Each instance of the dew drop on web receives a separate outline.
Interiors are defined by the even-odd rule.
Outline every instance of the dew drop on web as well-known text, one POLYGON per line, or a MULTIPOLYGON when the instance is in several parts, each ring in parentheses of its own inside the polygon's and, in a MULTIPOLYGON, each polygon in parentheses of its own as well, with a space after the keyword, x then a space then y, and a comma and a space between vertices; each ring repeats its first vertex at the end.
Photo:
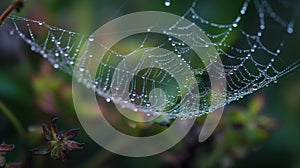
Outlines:
POLYGON ((164 4, 167 8, 168 7, 171 5, 171 0, 165 0, 164 4))

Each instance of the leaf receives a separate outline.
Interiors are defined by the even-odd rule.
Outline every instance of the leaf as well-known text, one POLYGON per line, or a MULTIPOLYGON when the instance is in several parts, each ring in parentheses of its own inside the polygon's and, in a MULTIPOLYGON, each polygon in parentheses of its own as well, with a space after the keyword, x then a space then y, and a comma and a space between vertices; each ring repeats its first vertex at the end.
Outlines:
POLYGON ((5 165, 6 161, 6 156, 5 158, 4 153, 1 154, 0 152, 0 167, 3 167, 5 165))
POLYGON ((52 120, 51 129, 52 134, 53 138, 57 141, 58 140, 57 137, 57 130, 56 123, 58 119, 57 117, 52 120))
POLYGON ((74 138, 78 133, 80 129, 76 128, 78 129, 72 129, 68 131, 64 134, 64 140, 70 140, 74 138))
POLYGON ((0 144, 0 152, 9 152, 13 150, 14 149, 14 145, 12 144, 0 144))
POLYGON ((47 141, 49 141, 53 139, 53 138, 50 131, 47 126, 43 123, 42 126, 44 136, 47 141))
POLYGON ((70 141, 67 141, 63 144, 66 145, 67 149, 70 151, 75 150, 79 150, 83 149, 84 144, 82 143, 81 143, 74 141, 68 140, 70 141))
POLYGON ((58 146, 56 146, 52 149, 51 153, 51 157, 56 160, 60 160, 65 161, 69 158, 67 151, 65 151, 61 150, 58 146))
POLYGON ((50 153, 50 148, 47 146, 42 146, 37 148, 36 148, 32 150, 31 150, 33 154, 40 155, 45 155, 49 153, 50 153))
POLYGON ((55 145, 51 151, 51 157, 56 160, 60 159, 60 152, 58 147, 56 146, 55 145))
POLYGON ((252 100, 249 106, 249 110, 252 114, 256 114, 261 111, 261 110, 263 107, 265 103, 265 100, 263 96, 258 96, 252 100))

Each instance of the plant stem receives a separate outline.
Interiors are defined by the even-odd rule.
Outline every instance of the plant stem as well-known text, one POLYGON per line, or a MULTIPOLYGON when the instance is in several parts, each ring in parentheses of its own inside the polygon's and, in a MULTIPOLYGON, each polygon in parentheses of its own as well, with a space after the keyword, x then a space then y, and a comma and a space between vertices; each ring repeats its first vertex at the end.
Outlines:
POLYGON ((4 11, 0 17, 0 26, 4 21, 10 14, 13 10, 15 10, 19 11, 22 7, 24 2, 22 1, 24 0, 14 0, 12 4, 4 11))
POLYGON ((25 135, 25 131, 21 124, 21 123, 11 111, 0 101, 0 109, 3 113, 11 122, 14 126, 20 135, 23 136, 25 135))

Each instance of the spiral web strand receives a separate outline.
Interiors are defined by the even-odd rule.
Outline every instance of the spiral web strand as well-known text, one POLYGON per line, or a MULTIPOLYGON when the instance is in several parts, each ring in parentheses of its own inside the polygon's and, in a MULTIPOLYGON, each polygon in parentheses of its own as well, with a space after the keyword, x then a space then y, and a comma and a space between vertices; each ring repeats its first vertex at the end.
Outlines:
MULTIPOLYGON (((151 114, 161 111, 167 116, 173 118, 178 117, 185 118, 199 116, 230 103, 267 86, 272 82, 276 83, 278 78, 297 68, 300 64, 298 59, 289 64, 283 63, 284 57, 281 53, 282 41, 269 42, 264 39, 274 27, 283 34, 293 34, 295 22, 292 15, 288 16, 282 15, 283 12, 277 12, 267 0, 245 0, 235 18, 227 24, 215 23, 204 17, 197 11, 199 2, 195 2, 182 17, 191 21, 192 25, 183 25, 180 19, 173 26, 166 30, 161 30, 160 38, 155 43, 151 43, 157 35, 149 33, 139 35, 135 49, 125 52, 116 48, 108 48, 104 45, 100 46, 106 51, 106 55, 99 66, 96 79, 92 78, 84 65, 89 64, 93 55, 88 52, 88 45, 94 42, 93 37, 51 26, 43 22, 15 16, 11 16, 5 23, 14 27, 9 31, 11 35, 16 34, 30 46, 32 51, 37 52, 50 61, 54 68, 59 69, 75 77, 88 88, 92 89, 101 96, 105 97, 107 102, 113 101, 125 107, 129 107, 135 111, 142 111, 151 114), (199 86, 199 93, 193 93, 188 84, 190 79, 186 78, 185 91, 181 90, 176 81, 172 81, 172 75, 166 71, 150 68, 136 74, 129 73, 118 77, 122 83, 112 86, 112 74, 116 71, 123 71, 115 65, 129 54, 150 45, 155 47, 151 49, 168 48, 170 52, 152 55, 159 60, 159 63, 169 67, 170 71, 184 74, 184 70, 174 64, 174 58, 170 57, 171 53, 176 53, 181 60, 181 64, 187 64, 192 70, 199 86), (219 70, 222 66, 226 72, 219 71, 218 78, 226 79, 227 83, 226 94, 226 102, 218 102, 216 106, 210 107, 209 97, 215 92, 210 87, 210 82, 206 75, 209 69, 219 70), (194 48, 203 48, 211 46, 215 47, 222 60, 223 65, 215 64, 217 55, 211 55, 206 67, 200 62, 204 60, 196 60, 192 53, 194 48), (87 57, 82 61, 78 74, 73 74, 76 59, 82 49, 86 39, 88 43, 84 53, 87 57), (248 31, 244 26, 248 22, 246 17, 250 9, 256 11, 249 14, 254 14, 258 24, 248 31), (190 96, 199 98, 201 102, 192 102, 183 107, 181 96, 183 91, 190 96), (194 42, 193 46, 188 46, 182 41, 176 39, 180 36, 185 36, 194 42), (163 104, 157 99, 151 97, 151 90, 155 90, 167 103, 163 104), (211 41, 205 41, 196 33, 202 31, 211 41), (129 93, 118 91, 124 85, 129 86, 129 93), (154 88, 160 88, 168 91, 165 93, 154 88), (199 107, 196 111, 191 110, 194 106, 199 107), (174 29, 183 32, 174 34, 174 29), (239 40, 231 40, 237 36, 239 40), (178 108, 185 109, 179 112, 178 108)), ((284 11, 293 10, 287 1, 277 1, 284 11)), ((154 25, 147 30, 149 31, 154 28, 159 28, 159 25, 154 25)), ((214 95, 219 98, 225 95, 214 95)))

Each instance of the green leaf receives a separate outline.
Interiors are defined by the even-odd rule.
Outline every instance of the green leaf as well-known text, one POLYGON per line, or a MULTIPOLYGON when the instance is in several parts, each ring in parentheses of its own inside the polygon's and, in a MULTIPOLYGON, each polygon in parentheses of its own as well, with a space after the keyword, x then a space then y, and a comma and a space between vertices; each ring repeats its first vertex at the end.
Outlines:
POLYGON ((265 100, 264 99, 262 96, 258 96, 252 100, 249 105, 249 111, 253 114, 258 114, 256 113, 260 112, 264 105, 265 100))
POLYGON ((56 160, 59 159, 60 159, 60 152, 58 147, 56 146, 55 145, 51 151, 51 157, 56 160))
POLYGON ((47 146, 42 146, 37 148, 36 148, 32 150, 31 150, 33 154, 40 155, 45 155, 49 153, 50 152, 50 148, 47 146))

